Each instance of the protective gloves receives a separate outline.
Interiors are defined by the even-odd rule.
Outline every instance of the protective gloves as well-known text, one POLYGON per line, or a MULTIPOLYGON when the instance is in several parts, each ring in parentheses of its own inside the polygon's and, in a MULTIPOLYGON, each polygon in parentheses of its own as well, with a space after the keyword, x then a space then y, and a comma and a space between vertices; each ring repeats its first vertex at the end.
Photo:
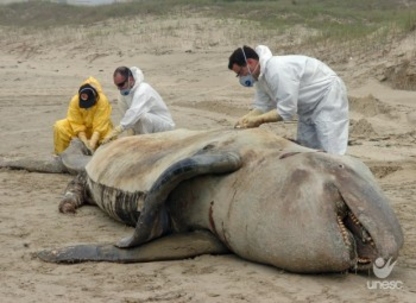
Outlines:
POLYGON ((100 136, 100 133, 98 132, 94 132, 91 137, 89 141, 89 142, 88 146, 91 151, 95 151, 95 150, 97 147, 100 136))
POLYGON ((102 142, 102 144, 105 144, 111 141, 116 139, 120 133, 121 134, 124 130, 123 127, 120 125, 118 126, 112 130, 110 134, 105 137, 102 142))
POLYGON ((257 127, 264 123, 281 121, 282 119, 280 115, 278 114, 276 109, 274 109, 270 111, 263 114, 254 116, 250 116, 244 120, 242 125, 240 125, 240 128, 250 128, 257 127))
POLYGON ((234 128, 243 128, 243 124, 244 126, 246 122, 245 121, 250 117, 257 116, 263 114, 263 111, 262 111, 258 109, 254 109, 239 119, 235 125, 234 124, 234 128))
POLYGON ((135 133, 133 129, 131 128, 129 129, 127 129, 126 132, 126 136, 133 136, 135 133))
POLYGON ((93 154, 93 150, 90 147, 90 141, 88 140, 85 132, 79 132, 78 134, 78 138, 83 142, 84 146, 88 149, 91 154, 93 154))
POLYGON ((89 147, 89 143, 85 132, 79 132, 78 134, 78 138, 82 141, 87 148, 89 147))

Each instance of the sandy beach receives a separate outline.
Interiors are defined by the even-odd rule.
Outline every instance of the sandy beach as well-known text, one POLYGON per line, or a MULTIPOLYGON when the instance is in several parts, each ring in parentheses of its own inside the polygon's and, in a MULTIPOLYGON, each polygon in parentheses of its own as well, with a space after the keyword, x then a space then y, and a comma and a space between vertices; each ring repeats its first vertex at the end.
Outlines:
MULTIPOLYGON (((131 232, 130 228, 114 221, 95 207, 83 207, 74 215, 64 215, 58 212, 59 199, 72 176, 0 169, 0 301, 6 303, 43 302, 118 302, 128 303, 151 302, 262 302, 416 302, 416 234, 415 230, 416 200, 416 91, 401 89, 400 83, 408 83, 414 69, 416 34, 400 39, 388 51, 378 50, 366 55, 333 52, 329 49, 296 49, 283 37, 255 33, 255 26, 242 36, 237 23, 197 18, 149 19, 130 19, 129 27, 124 21, 115 20, 85 28, 62 27, 41 32, 29 31, 12 32, 0 27, 0 142, 0 157, 14 158, 31 156, 46 157, 53 153, 52 127, 55 121, 65 117, 69 100, 85 78, 92 75, 100 81, 113 106, 113 121, 117 124, 121 118, 117 106, 117 91, 112 82, 112 73, 118 65, 138 66, 143 70, 146 81, 159 91, 170 109, 178 128, 198 129, 231 128, 239 117, 248 111, 254 91, 240 86, 233 73, 227 69, 228 57, 235 48, 244 45, 268 44, 274 54, 294 52, 315 56, 328 63, 345 81, 350 99, 350 143, 347 154, 359 158, 369 166, 391 202, 404 231, 405 243, 389 281, 401 281, 402 288, 389 290, 368 289, 367 282, 376 279, 372 275, 364 273, 305 275, 289 273, 275 268, 246 261, 234 255, 215 256, 209 255, 178 261, 131 264, 89 263, 73 265, 48 264, 34 257, 33 253, 45 248, 81 243, 115 242, 131 232)), ((261 126, 289 139, 296 137, 296 121, 273 123, 261 126)))

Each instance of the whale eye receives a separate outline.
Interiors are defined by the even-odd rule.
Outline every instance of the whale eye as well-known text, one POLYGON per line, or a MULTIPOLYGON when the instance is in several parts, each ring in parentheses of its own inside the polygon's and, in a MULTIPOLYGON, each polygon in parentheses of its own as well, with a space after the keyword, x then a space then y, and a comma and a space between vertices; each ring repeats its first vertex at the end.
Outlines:
POLYGON ((339 168, 344 169, 345 167, 343 164, 339 164, 339 168))
POLYGON ((214 148, 216 146, 213 144, 209 144, 205 146, 201 149, 204 151, 210 150, 214 148))

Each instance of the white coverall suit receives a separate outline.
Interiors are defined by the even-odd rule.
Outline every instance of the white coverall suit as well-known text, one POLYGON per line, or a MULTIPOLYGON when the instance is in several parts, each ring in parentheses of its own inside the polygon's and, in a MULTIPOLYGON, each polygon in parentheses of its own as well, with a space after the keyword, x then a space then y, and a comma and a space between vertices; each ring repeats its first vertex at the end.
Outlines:
POLYGON ((279 115, 285 120, 291 120, 296 113, 298 114, 297 140, 301 145, 316 149, 321 149, 329 153, 338 154, 345 154, 347 147, 349 122, 348 113, 348 102, 345 84, 326 64, 316 59, 301 55, 273 56, 268 47, 259 44, 255 50, 258 55, 261 68, 259 78, 256 84, 256 92, 253 107, 266 112, 276 108, 279 115))
POLYGON ((123 130, 132 129, 135 134, 143 134, 161 132, 171 130, 176 126, 167 107, 162 98, 148 83, 144 82, 144 76, 141 70, 137 67, 131 67, 130 69, 135 80, 135 84, 127 96, 119 95, 119 108, 122 114, 124 115, 119 123, 123 130))

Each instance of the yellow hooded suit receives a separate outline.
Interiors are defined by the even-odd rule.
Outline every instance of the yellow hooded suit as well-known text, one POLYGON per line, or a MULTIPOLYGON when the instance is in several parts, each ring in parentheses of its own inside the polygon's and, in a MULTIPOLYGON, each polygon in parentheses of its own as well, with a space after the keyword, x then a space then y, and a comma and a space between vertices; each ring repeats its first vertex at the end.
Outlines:
POLYGON ((97 92, 96 102, 92 107, 86 108, 80 107, 80 99, 79 94, 74 95, 71 100, 69 106, 66 119, 57 121, 54 126, 54 141, 55 153, 58 154, 64 151, 68 146, 70 141, 73 137, 77 137, 85 134, 87 139, 90 139, 94 133, 98 137, 98 145, 102 140, 113 128, 111 117, 112 107, 102 90, 101 84, 94 77, 90 77, 80 85, 90 84, 97 92))

